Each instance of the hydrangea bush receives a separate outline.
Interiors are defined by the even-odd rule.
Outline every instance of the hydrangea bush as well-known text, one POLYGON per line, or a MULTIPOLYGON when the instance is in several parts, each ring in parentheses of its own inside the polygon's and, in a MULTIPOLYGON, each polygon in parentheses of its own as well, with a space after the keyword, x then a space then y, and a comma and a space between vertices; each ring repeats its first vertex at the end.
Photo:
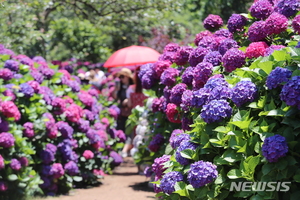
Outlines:
MULTIPOLYGON (((196 35, 194 43, 189 45, 194 49, 182 54, 182 48, 174 44, 167 46, 159 61, 167 60, 173 63, 163 71, 160 76, 147 76, 145 80, 153 80, 151 88, 147 87, 147 93, 154 98, 153 103, 148 112, 148 134, 145 140, 145 144, 140 146, 137 160, 148 162, 152 159, 152 166, 154 190, 160 199, 297 199, 299 195, 300 184, 299 155, 299 144, 300 90, 299 83, 300 71, 299 26, 300 2, 295 0, 281 0, 277 1, 257 0, 250 8, 248 14, 233 14, 225 25, 217 15, 210 15, 203 21, 205 30, 196 35), (231 183, 246 182, 290 182, 288 192, 264 190, 260 191, 253 189, 249 191, 230 191, 231 183), (171 47, 178 60, 180 55, 184 56, 181 60, 186 60, 187 52, 190 58, 185 62, 175 62, 166 55, 171 47), (163 143, 154 151, 149 146, 156 137, 164 138, 163 143), (158 162, 161 170, 157 171, 158 162)), ((152 74, 153 67, 149 63, 140 76, 142 83, 144 78, 143 74, 152 74)))
POLYGON ((50 64, 40 57, 29 58, 25 55, 15 55, 11 50, 1 51, 0 60, 0 183, 0 199, 20 199, 25 196, 65 194, 74 187, 81 187, 95 183, 107 173, 111 173, 113 168, 122 162, 121 156, 117 153, 122 149, 125 135, 122 131, 116 130, 115 118, 119 113, 118 108, 105 96, 89 85, 81 85, 80 79, 64 69, 58 69, 57 65, 50 64))

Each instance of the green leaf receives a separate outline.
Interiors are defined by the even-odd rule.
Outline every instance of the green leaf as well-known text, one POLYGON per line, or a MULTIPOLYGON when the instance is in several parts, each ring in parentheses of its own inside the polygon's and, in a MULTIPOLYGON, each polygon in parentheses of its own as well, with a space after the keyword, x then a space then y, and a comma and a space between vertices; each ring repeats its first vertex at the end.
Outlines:
POLYGON ((9 182, 10 181, 14 181, 18 179, 18 176, 15 174, 10 174, 8 177, 9 182))
POLYGON ((227 173, 227 177, 230 179, 237 179, 242 177, 241 171, 237 169, 232 169, 227 173))
POLYGON ((194 154, 195 154, 195 151, 194 151, 190 149, 186 149, 180 152, 181 156, 188 159, 192 159, 194 154))
POLYGON ((234 121, 229 123, 232 124, 238 127, 243 130, 247 130, 248 129, 251 122, 252 121, 234 121))
POLYGON ((274 65, 273 61, 265 61, 267 62, 262 62, 258 63, 258 65, 260 68, 261 69, 268 75, 269 73, 270 75, 270 71, 271 72, 273 68, 273 63, 274 65))

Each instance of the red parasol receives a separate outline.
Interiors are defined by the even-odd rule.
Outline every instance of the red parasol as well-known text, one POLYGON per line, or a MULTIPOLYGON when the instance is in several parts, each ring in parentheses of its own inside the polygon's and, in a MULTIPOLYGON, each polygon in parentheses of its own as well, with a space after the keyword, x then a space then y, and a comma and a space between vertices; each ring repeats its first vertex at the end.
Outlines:
POLYGON ((104 64, 104 67, 109 68, 113 67, 126 66, 139 65, 148 63, 152 63, 157 61, 160 55, 157 51, 151 48, 144 46, 139 46, 133 45, 119 50, 112 54, 109 58, 104 64))

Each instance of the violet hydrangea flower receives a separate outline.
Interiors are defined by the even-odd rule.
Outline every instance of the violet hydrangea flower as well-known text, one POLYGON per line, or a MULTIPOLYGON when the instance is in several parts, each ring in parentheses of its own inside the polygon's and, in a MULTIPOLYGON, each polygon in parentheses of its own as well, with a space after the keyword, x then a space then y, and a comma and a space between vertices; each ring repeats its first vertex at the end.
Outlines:
POLYGON ((198 108, 200 108, 207 103, 210 95, 210 90, 207 88, 201 88, 198 90, 193 91, 192 99, 191 104, 191 106, 198 108))
POLYGON ((175 155, 176 161, 182 165, 187 165, 193 160, 183 157, 180 152, 184 150, 189 149, 195 151, 199 145, 188 140, 183 140, 180 144, 176 151, 175 155))
POLYGON ((190 124, 191 126, 193 123, 193 119, 187 114, 183 114, 181 121, 181 126, 183 130, 191 130, 190 124))
POLYGON ((266 19, 265 23, 266 33, 269 35, 275 34, 279 34, 287 30, 288 26, 288 17, 287 19, 284 15, 274 12, 266 19))
POLYGON ((16 159, 14 157, 11 161, 10 165, 11 169, 18 171, 20 170, 22 166, 21 167, 21 163, 16 159))
POLYGON ((204 38, 200 41, 199 42, 198 47, 202 47, 212 51, 217 51, 220 44, 223 40, 227 39, 226 37, 216 36, 212 35, 214 36, 208 36, 202 37, 204 38))
POLYGON ((189 56, 193 50, 195 48, 188 46, 182 46, 175 54, 174 59, 174 63, 176 63, 178 65, 184 65, 188 62, 189 56))
POLYGON ((188 174, 187 178, 190 184, 195 188, 199 188, 209 183, 213 182, 214 179, 217 178, 218 175, 217 166, 213 164, 210 162, 205 162, 201 160, 192 164, 191 165, 189 172, 188 170, 188 174))
POLYGON ((67 174, 71 176, 74 176, 79 173, 79 169, 77 165, 74 161, 70 161, 64 165, 64 169, 67 174))
POLYGON ((252 4, 252 6, 250 8, 250 14, 254 17, 258 19, 263 20, 267 18, 273 11, 273 7, 271 3, 267 0, 260 0, 252 4))
POLYGON ((30 138, 31 138, 35 135, 34 128, 34 124, 30 122, 26 122, 25 124, 24 122, 23 129, 24 127, 23 134, 24 136, 30 138))
POLYGON ((1 133, 0 134, 0 146, 5 148, 9 148, 13 146, 14 146, 15 142, 15 138, 14 137, 11 133, 3 132, 1 133))
POLYGON ((223 21, 221 17, 217 15, 210 14, 204 19, 203 24, 204 28, 208 30, 216 30, 220 28, 223 25, 223 21))
POLYGON ((186 141, 190 141, 190 136, 188 134, 184 133, 182 132, 184 131, 177 133, 179 132, 175 132, 176 128, 172 133, 172 134, 169 140, 171 147, 174 149, 178 148, 180 146, 181 142, 186 141))
POLYGON ((272 54, 275 50, 280 50, 286 47, 287 46, 281 45, 273 45, 269 46, 268 48, 266 48, 264 56, 268 56, 272 54))
POLYGON ((223 55, 230 49, 233 48, 239 48, 239 47, 236 41, 232 39, 227 39, 223 40, 220 44, 218 48, 218 50, 222 56, 223 55))
POLYGON ((152 165, 152 169, 156 176, 156 177, 161 178, 163 174, 163 172, 167 169, 163 164, 168 161, 169 161, 171 156, 169 155, 164 155, 160 157, 154 159, 154 161, 152 165))
POLYGON ((233 33, 238 32, 236 31, 241 31, 246 24, 247 22, 247 18, 239 14, 232 14, 228 20, 227 25, 228 30, 233 33))
POLYGON ((258 90, 255 84, 250 81, 241 81, 237 83, 235 87, 232 88, 232 101, 239 107, 246 103, 251 102, 257 97, 258 91, 258 90))
POLYGON ((194 91, 189 90, 185 90, 182 94, 181 98, 181 102, 180 106, 184 111, 188 111, 192 104, 193 92, 194 91))
POLYGON ((208 36, 214 35, 209 31, 207 30, 203 31, 199 32, 201 33, 196 34, 194 41, 194 43, 197 47, 199 42, 199 41, 203 39, 203 37, 208 36))
POLYGON ((265 158, 270 162, 277 162, 279 158, 286 156, 286 154, 288 151, 288 146, 285 137, 282 136, 277 134, 277 135, 272 136, 265 139, 263 144, 262 147, 262 153, 265 158))
POLYGON ((160 183, 160 187, 164 193, 170 194, 175 191, 175 187, 174 187, 177 182, 183 181, 183 176, 180 172, 174 171, 170 172, 169 172, 164 175, 160 183))
POLYGON ((60 121, 56 123, 57 128, 60 133, 61 133, 63 138, 68 139, 72 139, 74 130, 68 123, 63 121, 60 121))
POLYGON ((210 50, 206 48, 199 46, 201 47, 198 47, 191 52, 189 58, 188 62, 189 62, 192 67, 198 66, 196 65, 200 63, 203 61, 205 55, 209 52, 210 52, 210 50))
POLYGON ((241 68, 245 63, 246 57, 244 52, 236 48, 231 48, 226 52, 222 58, 223 65, 225 69, 225 71, 230 72, 234 71, 237 68, 241 68))
POLYGON ((279 13, 287 17, 290 17, 297 13, 298 10, 299 12, 300 4, 299 0, 279 0, 274 6, 274 11, 279 13))
POLYGON ((289 70, 289 69, 278 67, 275 68, 275 69, 271 71, 271 72, 267 78, 266 82, 266 86, 267 86, 269 90, 274 89, 278 87, 282 88, 283 86, 281 84, 288 81, 292 75, 292 71, 289 70))
POLYGON ((182 82, 186 84, 188 86, 192 86, 193 79, 194 73, 194 68, 192 67, 187 67, 183 73, 181 77, 182 78, 182 82))
POLYGON ((233 38, 233 34, 227 29, 221 29, 217 31, 213 34, 216 36, 218 36, 228 38, 233 38))
POLYGON ((181 97, 182 97, 183 92, 187 89, 187 85, 183 83, 180 83, 176 85, 171 89, 170 102, 176 104, 174 105, 180 106, 180 105, 182 101, 181 97))
POLYGON ((222 56, 219 52, 220 51, 212 51, 210 52, 206 55, 205 56, 203 62, 208 62, 212 64, 213 66, 217 66, 221 64, 222 56))
POLYGON ((15 72, 19 70, 19 62, 14 60, 6 60, 4 66, 4 68, 10 69, 11 71, 15 71, 15 72))
POLYGON ((148 147, 151 150, 149 151, 156 152, 160 149, 160 148, 164 141, 164 137, 160 134, 156 134, 152 139, 149 144, 148 147))
POLYGON ((249 28, 247 33, 248 37, 248 38, 251 42, 255 42, 264 40, 265 39, 267 35, 266 26, 266 22, 264 21, 255 21, 249 28))
POLYGON ((284 85, 280 94, 280 99, 286 103, 287 105, 292 106, 298 106, 298 109, 300 109, 300 86, 299 84, 300 80, 300 76, 295 76, 284 85))
POLYGON ((24 83, 20 84, 20 92, 24 94, 26 98, 27 97, 32 97, 34 93, 34 89, 27 83, 24 83))
POLYGON ((176 77, 180 76, 179 75, 179 71, 177 69, 173 68, 169 67, 171 68, 167 68, 161 75, 160 79, 162 84, 166 85, 167 86, 173 86, 176 82, 176 77))
POLYGON ((43 74, 39 73, 41 72, 35 71, 31 71, 30 74, 34 79, 36 81, 40 84, 43 82, 44 78, 43 74))
POLYGON ((210 123, 219 122, 226 118, 230 117, 232 114, 232 109, 227 101, 222 99, 223 100, 213 100, 208 103, 205 105, 203 107, 200 115, 203 120, 207 123, 210 124, 210 123))
POLYGON ((193 89, 199 89, 203 87, 208 79, 209 79, 209 75, 210 77, 212 73, 213 65, 211 63, 207 62, 202 62, 198 64, 194 69, 193 89))
POLYGON ((123 161, 122 157, 116 152, 115 151, 111 151, 109 155, 110 155, 111 158, 113 158, 113 160, 112 164, 115 166, 119 166, 123 161))
POLYGON ((4 132, 8 132, 9 130, 9 123, 5 120, 0 117, 0 133, 4 132))

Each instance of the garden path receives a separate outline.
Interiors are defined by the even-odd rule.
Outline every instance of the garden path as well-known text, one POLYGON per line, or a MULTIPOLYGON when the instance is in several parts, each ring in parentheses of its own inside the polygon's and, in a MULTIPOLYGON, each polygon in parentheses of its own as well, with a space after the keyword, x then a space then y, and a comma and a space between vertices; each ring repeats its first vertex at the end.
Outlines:
MULTIPOLYGON (((152 188, 148 187, 149 178, 147 178, 143 175, 137 175, 137 167, 134 163, 132 157, 127 157, 122 164, 118 167, 114 169, 113 175, 109 175, 105 176, 103 180, 101 180, 102 184, 99 186, 86 189, 76 189, 70 192, 70 195, 53 198, 53 200, 148 200, 155 199, 155 194, 152 188)), ((52 200, 52 198, 48 199, 52 200)))

